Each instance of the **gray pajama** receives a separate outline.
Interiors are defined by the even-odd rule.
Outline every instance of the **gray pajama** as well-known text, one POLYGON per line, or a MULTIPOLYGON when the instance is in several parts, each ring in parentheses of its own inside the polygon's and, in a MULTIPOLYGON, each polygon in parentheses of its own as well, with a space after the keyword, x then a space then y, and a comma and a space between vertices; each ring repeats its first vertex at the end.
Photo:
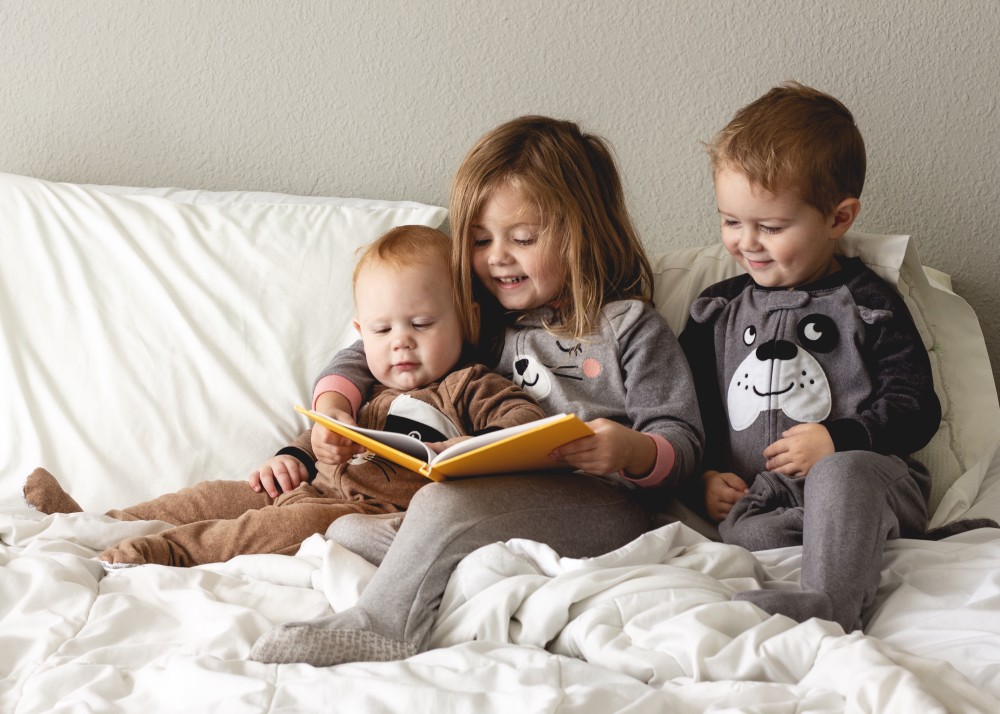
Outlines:
POLYGON ((649 517, 626 490, 599 478, 574 473, 477 478, 429 484, 416 494, 396 536, 356 607, 366 612, 376 631, 405 640, 421 652, 426 644, 448 580, 461 559, 483 545, 516 537, 542 541, 566 557, 592 557, 611 551, 636 538, 648 529, 649 517))
POLYGON ((926 500, 931 480, 925 468, 915 461, 861 451, 845 451, 823 458, 802 479, 771 472, 758 473, 749 493, 735 505, 727 518, 718 527, 724 541, 753 551, 797 545, 803 545, 801 588, 826 595, 830 599, 831 618, 849 631, 862 627, 860 615, 873 600, 879 583, 885 540, 892 538, 922 536, 927 521, 926 500))
POLYGON ((835 620, 848 631, 860 626, 862 613, 877 591, 885 540, 898 537, 919 537, 925 531, 930 479, 925 469, 908 456, 925 445, 937 431, 941 414, 926 350, 902 298, 858 260, 843 258, 838 271, 811 284, 789 289, 762 288, 745 275, 710 286, 694 303, 681 342, 691 363, 707 435, 704 469, 735 473, 749 485, 750 492, 737 503, 718 529, 723 541, 755 550, 802 544, 801 592, 759 590, 736 594, 735 599, 752 601, 766 610, 802 620, 815 616, 835 620), (766 470, 763 452, 795 424, 822 423, 832 440, 835 453, 818 461, 803 478, 793 478, 766 470))

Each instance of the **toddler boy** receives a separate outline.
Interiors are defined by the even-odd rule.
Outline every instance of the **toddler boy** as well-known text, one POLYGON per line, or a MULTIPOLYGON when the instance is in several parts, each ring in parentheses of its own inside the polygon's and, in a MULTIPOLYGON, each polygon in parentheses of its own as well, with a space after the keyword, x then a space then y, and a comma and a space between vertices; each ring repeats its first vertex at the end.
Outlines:
POLYGON ((903 299, 857 258, 838 256, 837 243, 858 216, 866 168, 864 143, 850 111, 833 97, 797 83, 785 83, 740 110, 708 145, 724 245, 747 274, 709 286, 694 303, 681 341, 693 370, 707 437, 703 477, 705 506, 725 542, 759 550, 802 544, 801 591, 759 590, 737 593, 733 599, 750 601, 771 614, 781 613, 802 622, 813 616, 838 622, 847 632, 860 627, 863 609, 874 600, 886 539, 923 536, 931 480, 925 468, 908 456, 929 443, 942 417, 927 354, 903 299))

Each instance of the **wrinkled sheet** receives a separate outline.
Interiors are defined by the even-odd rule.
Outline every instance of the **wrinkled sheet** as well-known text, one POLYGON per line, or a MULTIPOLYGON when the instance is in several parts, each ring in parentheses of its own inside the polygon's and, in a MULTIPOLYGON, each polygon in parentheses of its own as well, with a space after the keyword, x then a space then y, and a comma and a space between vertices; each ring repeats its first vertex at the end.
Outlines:
POLYGON ((306 541, 297 556, 244 556, 223 564, 186 569, 146 566, 105 574, 95 555, 118 539, 166 527, 154 522, 124 523, 89 514, 43 516, 27 510, 0 514, 0 712, 128 711, 241 712, 317 711, 610 712, 1000 711, 1000 634, 998 624, 1000 541, 980 530, 942 542, 897 541, 889 545, 879 597, 867 635, 845 635, 832 623, 813 621, 801 625, 728 600, 731 591, 751 587, 795 587, 800 549, 784 549, 753 556, 738 548, 712 543, 679 523, 663 527, 612 553, 590 560, 565 559, 540 544, 520 540, 488 546, 466 557, 452 579, 433 636, 437 648, 401 662, 352 664, 319 669, 306 665, 266 665, 246 660, 254 640, 276 623, 322 615, 351 604, 373 570, 369 564, 317 535, 306 541))

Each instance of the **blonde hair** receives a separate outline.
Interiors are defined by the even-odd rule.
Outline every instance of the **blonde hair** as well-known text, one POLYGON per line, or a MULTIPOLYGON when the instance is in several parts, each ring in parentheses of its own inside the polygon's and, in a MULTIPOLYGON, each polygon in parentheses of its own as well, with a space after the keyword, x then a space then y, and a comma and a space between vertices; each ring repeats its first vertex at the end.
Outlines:
MULTIPOLYGON (((360 274, 368 267, 374 265, 382 265, 396 269, 418 265, 440 273, 441 280, 446 280, 453 283, 453 273, 451 265, 452 241, 448 236, 439 230, 421 225, 403 225, 391 229, 374 241, 359 249, 360 254, 353 273, 352 288, 356 289, 360 274)), ((457 302, 455 306, 461 320, 463 340, 473 344, 477 336, 478 326, 474 314, 469 322, 462 318, 462 313, 457 302)))
POLYGON ((866 157, 863 139, 852 114, 843 103, 829 95, 796 82, 785 82, 739 110, 728 124, 706 145, 714 175, 725 169, 731 169, 744 175, 749 182, 773 193, 787 189, 825 215, 830 215, 839 203, 847 198, 860 198, 866 174, 866 157))
POLYGON ((576 123, 539 116, 523 116, 498 126, 482 137, 469 151, 454 176, 451 189, 450 216, 454 236, 453 260, 460 311, 474 312, 476 300, 481 304, 484 328, 501 329, 500 321, 487 319, 487 315, 498 316, 502 309, 476 278, 472 270, 472 226, 495 191, 506 186, 515 187, 538 210, 542 225, 540 245, 548 254, 565 256, 565 272, 562 289, 553 302, 559 306, 558 324, 546 326, 555 333, 580 339, 597 331, 600 308, 611 300, 631 298, 652 302, 652 270, 627 211, 621 182, 611 151, 602 138, 582 132, 576 123))

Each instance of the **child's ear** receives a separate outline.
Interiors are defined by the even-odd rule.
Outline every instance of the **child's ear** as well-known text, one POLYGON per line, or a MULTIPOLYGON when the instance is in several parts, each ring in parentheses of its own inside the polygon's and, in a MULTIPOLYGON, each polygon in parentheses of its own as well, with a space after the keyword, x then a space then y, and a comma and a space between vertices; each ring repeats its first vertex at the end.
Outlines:
POLYGON ((352 319, 352 324, 355 330, 357 331, 360 336, 361 333, 360 324, 357 318, 358 317, 356 317, 352 319))
POLYGON ((861 207, 860 200, 856 198, 847 198, 840 202, 835 208, 832 215, 832 238, 837 239, 843 236, 851 226, 859 214, 861 207))

